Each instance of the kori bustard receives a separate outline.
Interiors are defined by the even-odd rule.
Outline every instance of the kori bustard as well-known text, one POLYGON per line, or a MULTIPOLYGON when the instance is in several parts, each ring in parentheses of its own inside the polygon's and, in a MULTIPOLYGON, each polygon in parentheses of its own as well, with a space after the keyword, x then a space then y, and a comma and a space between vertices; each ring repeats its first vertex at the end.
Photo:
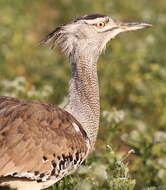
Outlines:
POLYGON ((92 150, 95 143, 99 126, 100 109, 99 94, 97 71, 97 61, 101 53, 105 47, 106 43, 122 32, 131 31, 148 27, 152 25, 145 23, 125 23, 117 21, 105 15, 97 14, 93 14, 80 17, 66 24, 59 26, 41 42, 45 44, 49 43, 53 49, 56 45, 68 56, 71 65, 72 73, 69 89, 69 100, 67 105, 62 109, 54 105, 40 102, 30 101, 9 97, 0 97, 0 186, 8 185, 12 188, 16 188, 19 190, 39 190, 51 186, 65 176, 76 170, 92 150))

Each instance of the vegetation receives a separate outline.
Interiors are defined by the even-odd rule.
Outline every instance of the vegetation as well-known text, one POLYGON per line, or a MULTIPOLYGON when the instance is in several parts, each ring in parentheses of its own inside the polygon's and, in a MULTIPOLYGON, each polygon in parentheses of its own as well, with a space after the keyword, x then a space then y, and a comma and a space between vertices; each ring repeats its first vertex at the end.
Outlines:
POLYGON ((98 189, 105 190, 166 190, 166 184, 166 85, 166 52, 165 48, 166 40, 165 35, 166 27, 165 23, 166 17, 166 1, 160 0, 156 1, 136 0, 116 1, 118 0, 101 0, 97 1, 83 0, 38 0, 34 1, 30 0, 0 0, 0 95, 7 95, 16 97, 46 101, 52 103, 63 105, 65 101, 68 88, 68 81, 70 77, 70 66, 67 61, 58 50, 54 52, 47 48, 38 46, 38 42, 50 31, 60 24, 83 14, 95 12, 107 14, 120 20, 131 21, 145 21, 155 25, 152 29, 123 34, 109 44, 104 56, 100 58, 98 68, 100 83, 101 105, 102 114, 101 119, 100 130, 95 152, 89 156, 86 162, 75 174, 67 177, 48 190, 94 190, 98 189))

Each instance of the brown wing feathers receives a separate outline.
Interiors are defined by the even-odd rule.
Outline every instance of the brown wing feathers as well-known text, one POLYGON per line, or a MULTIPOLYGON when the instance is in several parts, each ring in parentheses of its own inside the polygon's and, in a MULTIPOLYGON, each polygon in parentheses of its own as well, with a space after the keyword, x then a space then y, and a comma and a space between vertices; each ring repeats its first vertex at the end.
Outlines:
POLYGON ((26 177, 26 178, 44 181, 51 179, 60 178, 62 177, 70 171, 74 170, 84 159, 88 152, 88 146, 89 140, 85 132, 79 123, 67 112, 53 105, 36 102, 32 102, 5 97, 1 97, 0 100, 0 176, 26 177), (76 125, 79 130, 75 129, 74 125, 76 125))

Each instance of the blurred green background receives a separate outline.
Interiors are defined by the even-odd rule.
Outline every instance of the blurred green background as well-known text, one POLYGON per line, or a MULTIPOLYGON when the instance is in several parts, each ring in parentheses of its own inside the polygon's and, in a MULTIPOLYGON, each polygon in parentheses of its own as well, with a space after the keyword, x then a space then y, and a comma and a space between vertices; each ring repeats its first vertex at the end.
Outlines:
POLYGON ((49 189, 78 190, 149 190, 166 190, 166 80, 166 1, 162 0, 127 0, 123 1, 117 0, 99 0, 97 1, 85 0, 0 0, 0 95, 15 96, 15 97, 40 100, 61 105, 65 104, 68 87, 68 82, 70 78, 70 66, 67 59, 57 50, 52 52, 46 47, 41 47, 37 44, 49 32, 57 26, 81 15, 89 13, 99 13, 106 14, 120 20, 127 21, 143 21, 151 23, 155 26, 151 29, 122 34, 108 44, 105 54, 101 56, 98 66, 98 70, 100 85, 101 107, 101 119, 100 130, 95 152, 88 158, 85 164, 74 174, 61 181, 49 189), (136 153, 130 154, 132 148, 136 153))

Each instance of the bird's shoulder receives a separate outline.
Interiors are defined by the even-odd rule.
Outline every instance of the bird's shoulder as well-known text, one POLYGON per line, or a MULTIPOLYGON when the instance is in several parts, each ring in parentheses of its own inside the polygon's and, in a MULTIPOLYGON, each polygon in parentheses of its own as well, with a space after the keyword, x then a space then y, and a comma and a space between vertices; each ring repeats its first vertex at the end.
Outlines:
POLYGON ((66 132, 70 132, 67 130, 71 130, 71 133, 77 131, 78 133, 77 128, 81 132, 84 137, 86 137, 87 136, 81 125, 71 114, 55 105, 42 102, 23 100, 25 99, 20 99, 9 97, 0 97, 0 121, 1 121, 0 125, 0 129, 1 131, 4 126, 4 128, 13 124, 18 123, 15 121, 26 122, 30 122, 34 124, 40 124, 40 127, 48 127, 53 129, 57 129, 59 128, 61 130, 65 129, 66 132), (75 128, 71 128, 71 124, 73 126, 73 124, 79 128, 74 127, 75 128))
POLYGON ((0 100, 0 176, 24 177, 35 180, 45 181, 54 178, 61 178, 68 170, 72 170, 78 166, 85 158, 90 148, 90 141, 80 123, 70 114, 64 110, 54 105, 45 103, 24 100, 8 97, 1 97, 0 100))

